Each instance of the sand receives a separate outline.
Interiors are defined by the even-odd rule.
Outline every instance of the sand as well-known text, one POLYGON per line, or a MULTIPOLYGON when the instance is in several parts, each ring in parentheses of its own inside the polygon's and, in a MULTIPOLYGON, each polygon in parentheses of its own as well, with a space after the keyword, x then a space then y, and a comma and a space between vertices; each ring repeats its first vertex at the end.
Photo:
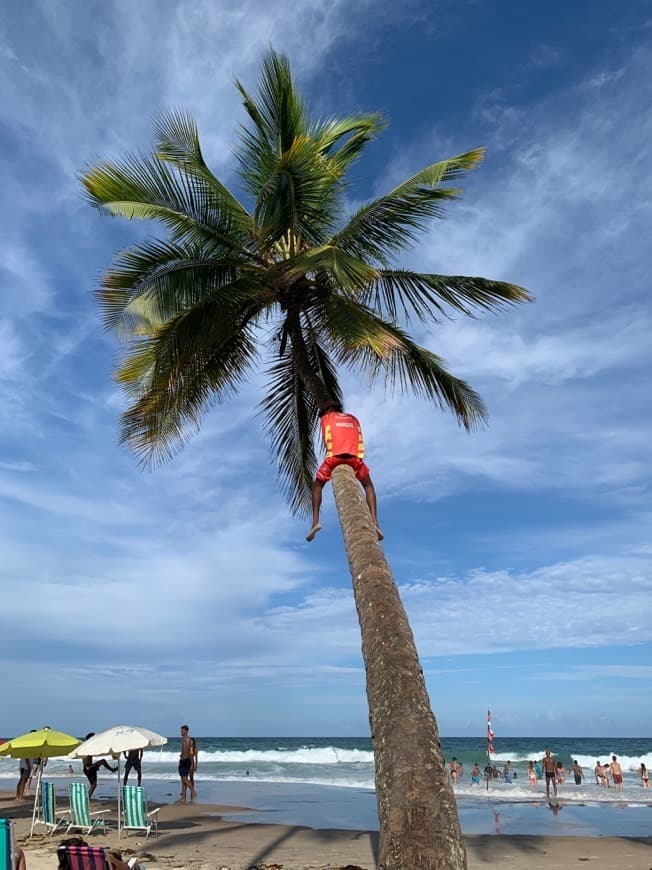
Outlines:
MULTIPOLYGON (((159 817, 159 836, 130 835, 119 840, 115 828, 116 802, 100 801, 97 806, 112 808, 113 828, 106 834, 96 833, 87 842, 120 850, 126 859, 135 855, 146 863, 147 869, 180 870, 248 870, 253 867, 288 870, 358 870, 374 870, 377 845, 377 832, 316 830, 308 828, 226 821, 221 816, 235 808, 205 804, 187 805, 163 805, 159 817)), ((503 836, 465 836, 470 870, 493 868, 504 870, 560 870, 582 867, 627 870, 652 870, 652 838, 503 836)), ((40 835, 28 840, 32 806, 16 803, 9 794, 0 794, 0 816, 15 818, 17 840, 26 853, 28 870, 53 870, 57 867, 56 848, 64 836, 61 832, 52 837, 40 835)))

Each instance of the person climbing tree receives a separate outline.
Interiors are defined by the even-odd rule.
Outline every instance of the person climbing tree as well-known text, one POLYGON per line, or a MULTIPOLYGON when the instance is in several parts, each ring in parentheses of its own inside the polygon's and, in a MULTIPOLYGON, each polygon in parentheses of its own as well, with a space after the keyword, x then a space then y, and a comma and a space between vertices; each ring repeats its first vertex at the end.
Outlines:
POLYGON ((322 436, 326 450, 326 456, 319 468, 312 486, 312 525, 306 539, 310 543, 322 527, 319 521, 323 487, 330 479, 334 468, 342 464, 350 465, 364 489, 366 500, 379 540, 383 540, 383 535, 378 525, 377 516, 377 505, 375 489, 370 476, 370 470, 364 462, 364 445, 361 427, 356 417, 343 411, 342 403, 332 401, 325 404, 320 410, 320 419, 322 436))

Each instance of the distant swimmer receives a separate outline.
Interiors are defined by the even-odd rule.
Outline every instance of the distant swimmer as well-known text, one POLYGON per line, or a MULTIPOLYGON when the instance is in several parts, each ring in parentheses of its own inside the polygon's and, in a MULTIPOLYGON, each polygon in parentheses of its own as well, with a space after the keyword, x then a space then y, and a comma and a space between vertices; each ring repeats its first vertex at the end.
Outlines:
POLYGON ((379 527, 377 517, 377 506, 375 489, 370 476, 370 471, 364 462, 364 448, 361 425, 355 416, 343 412, 342 404, 335 401, 328 401, 320 410, 321 431, 327 455, 318 470, 312 486, 312 525, 306 538, 310 543, 322 527, 319 521, 323 487, 330 480, 334 468, 343 464, 350 466, 364 489, 365 497, 378 540, 383 540, 383 535, 379 527))
POLYGON ((459 768, 458 763, 456 757, 453 758, 449 765, 450 776, 453 784, 457 783, 459 768))
POLYGON ((557 795, 557 770, 555 761, 551 756, 551 749, 545 749, 545 755, 542 761, 543 772, 545 776, 546 792, 546 796, 550 799, 550 787, 552 783, 555 798, 557 795))
POLYGON ((639 773, 641 778, 642 786, 645 788, 649 788, 649 774, 645 764, 641 763, 639 770, 639 773))
POLYGON ((478 763, 476 762, 473 767, 471 774, 471 784, 479 784, 480 782, 481 772, 478 763))
POLYGON ((573 761, 572 769, 574 780, 576 785, 581 785, 584 775, 582 767, 579 764, 577 760, 573 761))
POLYGON ((528 780, 532 788, 536 790, 538 779, 534 763, 531 759, 528 763, 528 780))

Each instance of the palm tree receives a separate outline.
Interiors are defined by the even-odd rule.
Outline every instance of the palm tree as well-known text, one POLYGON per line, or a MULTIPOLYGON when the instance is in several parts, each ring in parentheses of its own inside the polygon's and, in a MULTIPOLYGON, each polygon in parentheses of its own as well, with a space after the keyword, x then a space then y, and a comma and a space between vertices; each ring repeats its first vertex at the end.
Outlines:
MULTIPOLYGON (((268 386, 262 405, 284 492, 294 513, 308 512, 316 461, 314 441, 321 407, 329 400, 342 401, 338 371, 348 366, 422 396, 451 411, 468 431, 486 419, 482 401, 468 384, 448 372, 442 359, 414 342, 406 330, 412 320, 431 323, 448 312, 468 314, 528 300, 527 291, 512 284, 475 277, 426 274, 395 266, 396 258, 460 191, 450 185, 480 162, 482 148, 432 164, 348 217, 342 204, 347 170, 386 124, 378 114, 310 120, 292 79, 287 58, 270 51, 263 59, 258 91, 253 97, 237 82, 249 120, 241 130, 236 156, 247 208, 210 170, 203 157, 195 123, 189 115, 174 111, 156 122, 154 152, 96 165, 82 179, 91 202, 105 213, 160 222, 167 232, 119 253, 101 281, 99 300, 106 326, 126 337, 126 350, 115 374, 131 401, 122 417, 121 438, 147 465, 172 456, 211 405, 225 401, 264 360, 268 386)), ((411 630, 363 500, 350 468, 337 468, 333 480, 360 620, 375 761, 380 827, 379 866, 388 870, 466 867, 457 813, 411 630)))

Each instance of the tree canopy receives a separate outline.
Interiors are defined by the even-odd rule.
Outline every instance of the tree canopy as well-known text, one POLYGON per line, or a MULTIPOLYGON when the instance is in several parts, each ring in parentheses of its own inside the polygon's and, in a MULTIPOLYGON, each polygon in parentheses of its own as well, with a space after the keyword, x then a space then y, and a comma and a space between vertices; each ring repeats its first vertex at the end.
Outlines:
POLYGON ((215 176, 203 157, 196 122, 184 111, 169 112, 155 123, 153 151, 99 164, 82 175, 90 201, 107 214, 155 221, 165 229, 161 238, 152 238, 120 252, 102 279, 99 297, 105 325, 125 338, 125 352, 115 375, 128 394, 129 406, 122 417, 121 439, 148 464, 173 455, 210 407, 228 399, 252 373, 265 369, 266 391, 261 404, 284 490, 294 512, 308 509, 316 459, 314 442, 320 406, 330 399, 341 400, 340 373, 349 367, 449 409, 467 430, 484 422, 487 412, 475 390, 448 371, 443 359, 412 340, 407 330, 413 322, 435 323, 449 312, 468 315, 529 300, 528 292, 516 285, 479 277, 423 274, 396 262, 434 218, 444 218, 447 204, 460 195, 459 180, 482 160, 482 148, 433 163, 350 215, 346 209, 347 172, 363 150, 387 125, 378 113, 312 120, 292 79, 288 58, 271 50, 264 56, 257 91, 253 96, 237 81, 248 120, 241 128, 235 156, 242 189, 240 198, 215 176))

